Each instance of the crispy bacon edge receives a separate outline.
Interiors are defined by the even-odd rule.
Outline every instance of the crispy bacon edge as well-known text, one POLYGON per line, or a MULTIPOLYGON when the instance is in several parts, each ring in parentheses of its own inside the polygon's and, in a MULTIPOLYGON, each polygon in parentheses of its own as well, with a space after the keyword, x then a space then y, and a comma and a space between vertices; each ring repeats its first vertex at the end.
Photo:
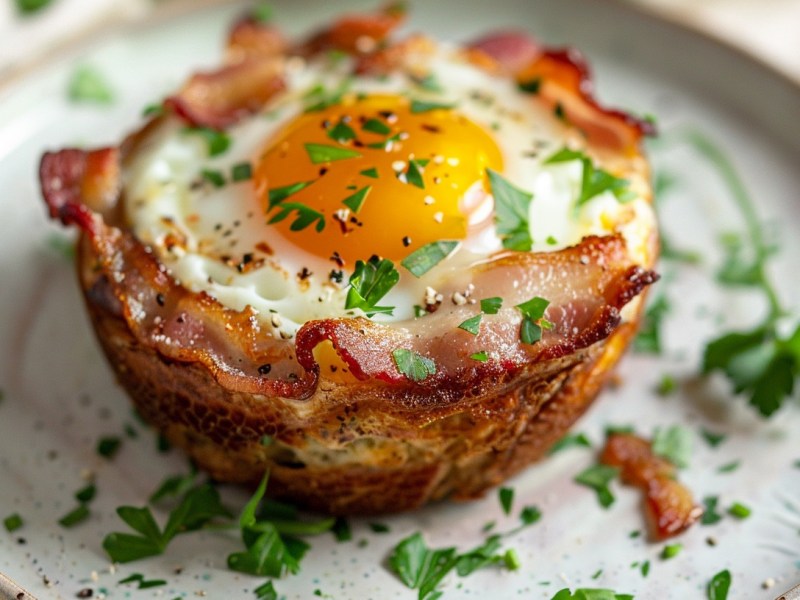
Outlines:
POLYGON ((469 47, 494 61, 501 68, 515 77, 521 85, 538 88, 536 92, 549 101, 553 110, 560 106, 564 120, 580 128, 593 142, 631 152, 637 149, 642 137, 657 134, 653 123, 617 109, 608 108, 599 103, 595 97, 594 84, 590 67, 581 53, 573 48, 547 48, 542 46, 528 34, 517 31, 504 31, 490 34, 471 43, 469 47), (590 119, 586 119, 586 113, 593 113, 590 119), (596 123, 598 114, 602 118, 596 123))
POLYGON ((695 504, 690 490, 685 486, 676 480, 677 469, 671 462, 654 454, 649 441, 635 435, 626 433, 612 433, 608 437, 600 459, 604 464, 620 468, 622 480, 641 489, 644 494, 645 511, 651 536, 656 540, 663 540, 677 535, 686 530, 698 520, 702 514, 702 508, 695 504))
MULTIPOLYGON (((312 353, 318 344, 328 339, 358 380, 389 383, 398 394, 423 404, 457 399, 478 385, 500 385, 511 376, 533 365, 565 357, 607 337, 619 323, 621 308, 657 278, 656 274, 624 261, 624 242, 618 237, 588 238, 579 246, 545 254, 545 259, 565 268, 572 265, 596 269, 598 279, 607 282, 600 295, 604 300, 579 333, 526 347, 526 354, 515 354, 511 360, 474 362, 460 372, 441 371, 417 383, 399 372, 390 352, 396 348, 413 346, 410 333, 362 318, 314 320, 302 325, 294 342, 277 339, 263 330, 252 312, 227 309, 205 293, 194 293, 178 284, 158 261, 129 231, 106 224, 104 215, 86 206, 86 189, 118 192, 122 152, 114 147, 88 152, 72 149, 43 155, 40 170, 41 186, 52 216, 67 225, 76 224, 89 240, 101 275, 97 280, 106 288, 95 295, 116 299, 104 304, 115 308, 138 340, 171 360, 202 363, 223 386, 234 391, 275 395, 292 398, 309 398, 317 388, 320 368, 312 353), (258 371, 263 364, 273 364, 269 378, 258 371)), ((535 260, 536 254, 520 254, 519 261, 535 260)), ((499 260, 514 260, 513 255, 499 260)))

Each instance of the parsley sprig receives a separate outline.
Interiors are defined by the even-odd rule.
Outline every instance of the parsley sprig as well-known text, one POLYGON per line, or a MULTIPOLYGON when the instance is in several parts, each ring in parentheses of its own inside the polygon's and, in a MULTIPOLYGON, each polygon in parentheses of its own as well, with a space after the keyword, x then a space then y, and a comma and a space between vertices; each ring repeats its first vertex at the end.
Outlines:
POLYGON ((698 131, 681 131, 676 138, 687 142, 702 156, 713 165, 726 185, 746 227, 745 235, 729 239, 725 247, 727 256, 717 274, 718 281, 724 285, 756 289, 761 293, 768 308, 763 321, 751 329, 726 333, 708 342, 704 350, 702 370, 705 375, 719 370, 731 381, 735 394, 744 394, 749 398, 749 402, 764 418, 773 415, 793 392, 796 380, 800 377, 800 322, 791 327, 787 335, 780 334, 779 323, 787 314, 768 275, 768 264, 776 249, 769 242, 755 204, 732 162, 714 142, 698 131))
POLYGON ((619 201, 624 203, 632 200, 637 196, 630 189, 628 180, 616 177, 607 171, 596 167, 590 157, 581 151, 573 150, 565 147, 555 153, 545 160, 544 164, 554 164, 579 160, 583 165, 581 187, 575 208, 579 208, 595 197, 607 191, 611 192, 619 201))
POLYGON ((192 488, 183 495, 179 503, 170 513, 166 525, 161 528, 148 507, 121 506, 116 510, 119 516, 135 533, 117 532, 107 535, 103 542, 103 547, 113 562, 124 563, 162 554, 176 535, 202 528, 218 517, 230 518, 231 514, 221 503, 218 491, 210 483, 204 483, 192 488))
POLYGON ((495 221, 496 229, 504 248, 520 251, 531 251, 533 241, 530 235, 528 209, 534 195, 516 187, 494 170, 486 169, 495 206, 495 221))
POLYGON ((349 287, 345 305, 346 309, 360 308, 370 317, 378 313, 391 315, 395 307, 387 306, 378 306, 377 303, 399 282, 399 273, 395 268, 392 261, 374 256, 365 262, 360 260, 356 262, 355 269, 349 280, 349 287))

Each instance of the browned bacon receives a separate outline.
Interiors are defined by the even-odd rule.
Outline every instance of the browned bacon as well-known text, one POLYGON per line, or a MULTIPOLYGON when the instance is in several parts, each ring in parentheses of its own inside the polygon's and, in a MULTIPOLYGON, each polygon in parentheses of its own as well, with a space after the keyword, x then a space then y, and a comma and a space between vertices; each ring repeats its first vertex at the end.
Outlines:
POLYGON ((632 434, 616 433, 609 435, 601 457, 603 463, 620 468, 623 481, 640 488, 644 493, 645 510, 651 535, 659 541, 683 532, 699 519, 702 514, 702 509, 694 503, 690 490, 676 480, 677 469, 671 462, 653 453, 650 442, 632 434))

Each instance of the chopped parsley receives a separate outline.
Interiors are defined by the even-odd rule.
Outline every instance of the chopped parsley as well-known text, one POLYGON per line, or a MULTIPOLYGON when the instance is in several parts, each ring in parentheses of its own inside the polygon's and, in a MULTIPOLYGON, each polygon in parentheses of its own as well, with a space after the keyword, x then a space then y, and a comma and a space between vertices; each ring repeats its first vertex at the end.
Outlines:
POLYGON ((375 533, 383 534, 384 533, 389 533, 391 530, 389 526, 383 523, 375 522, 370 522, 368 525, 371 530, 375 533))
POLYGON ((358 308, 364 311, 369 317, 379 313, 392 315, 394 307, 376 305, 399 281, 399 273, 394 267, 392 261, 373 256, 366 262, 357 260, 353 274, 349 277, 349 288, 346 300, 345 309, 351 309, 358 308))
POLYGON ((208 156, 213 157, 218 156, 226 152, 230 146, 231 140, 227 133, 208 127, 188 127, 183 130, 187 133, 197 135, 203 138, 207 144, 208 156))
POLYGON ((160 579, 146 580, 142 574, 138 573, 134 573, 118 582, 120 584, 137 583, 137 589, 147 589, 162 586, 167 584, 167 580, 160 579))
POLYGON ((280 202, 277 206, 277 212, 272 216, 268 222, 270 224, 280 222, 287 218, 293 212, 297 213, 290 226, 290 231, 301 231, 316 223, 315 229, 318 233, 322 231, 326 224, 324 215, 320 212, 302 203, 296 202, 280 202))
POLYGON ((373 118, 365 121, 362 126, 362 130, 373 133, 381 135, 387 135, 391 133, 391 128, 386 124, 382 121, 378 119, 373 118))
POLYGON ((725 600, 727 599, 732 579, 730 572, 726 569, 715 574, 707 586, 707 594, 708 600, 725 600))
POLYGON ((591 448, 591 443, 587 436, 583 433, 568 433, 554 444, 553 445, 548 452, 551 455, 568 448, 577 446, 591 448))
POLYGON ((663 560, 667 560, 673 558, 679 554, 683 547, 679 542, 674 544, 668 544, 664 546, 660 555, 663 560))
POLYGON ((537 77, 532 79, 518 82, 518 90, 531 94, 538 94, 540 90, 542 81, 540 77, 537 77))
POLYGON ((309 181, 305 182, 299 182, 278 188, 270 189, 268 195, 268 210, 270 210, 282 201, 315 182, 313 181, 309 181))
POLYGON ((268 580, 263 584, 259 586, 253 590, 256 596, 257 600, 278 600, 278 596, 277 592, 274 587, 272 580, 268 580))
POLYGON ((361 209, 367 197, 371 190, 371 186, 367 186, 357 191, 343 200, 342 203, 355 213, 358 213, 361 209))
POLYGON ((425 186, 422 174, 426 161, 422 160, 409 160, 408 167, 404 174, 406 182, 421 189, 425 189, 425 186))
POLYGON ((252 177, 252 167, 251 163, 247 162, 241 162, 243 163, 238 163, 232 166, 231 173, 231 180, 234 182, 238 182, 250 180, 252 177))
POLYGON ((343 517, 337 517, 333 526, 332 529, 334 536, 338 542, 343 542, 352 540, 352 533, 350 525, 347 519, 343 517))
POLYGON ((704 439, 710 447, 715 448, 725 441, 727 437, 726 434, 716 433, 704 428, 701 429, 701 434, 704 439))
POLYGON ((553 325, 551 322, 544 318, 544 313, 551 302, 538 296, 516 306, 523 316, 520 332, 520 338, 523 343, 528 344, 533 344, 541 340, 543 329, 551 329, 553 325))
POLYGON ((719 500, 717 496, 708 496, 703 499, 704 509, 700 521, 701 525, 714 525, 722 519, 722 515, 717 512, 717 506, 719 500))
POLYGON ((542 515, 541 511, 538 507, 534 506, 525 506, 520 513, 520 519, 523 525, 526 526, 532 525, 540 520, 542 515))
POLYGON ((85 503, 80 503, 76 508, 69 512, 58 520, 58 523, 65 528, 70 528, 86 520, 90 515, 90 511, 88 507, 85 503))
POLYGON ((71 101, 80 103, 85 102, 101 104, 110 104, 114 99, 114 95, 111 88, 103 75, 96 69, 87 65, 83 65, 75 69, 69 81, 68 88, 68 94, 71 101))
POLYGON ((610 589, 590 588, 577 588, 573 594, 567 587, 557 592, 550 600, 633 600, 633 595, 627 594, 619 594, 610 589))
POLYGON ((217 188, 223 187, 226 183, 225 177, 223 175, 220 171, 211 169, 202 169, 201 174, 203 178, 217 188))
POLYGON ((333 90, 328 90, 321 84, 313 87, 304 95, 304 99, 310 103, 305 107, 305 112, 318 112, 341 102, 343 96, 349 89, 352 83, 352 79, 345 79, 338 87, 333 90))
POLYGON ((142 117, 154 117, 163 115, 165 111, 164 110, 163 103, 154 103, 146 105, 142 111, 142 117))
POLYGON ((676 391, 677 387, 677 383, 674 377, 668 374, 664 374, 655 388, 656 393, 660 396, 664 397, 668 396, 672 394, 676 391))
POLYGON ((508 249, 520 251, 530 251, 533 243, 530 235, 528 207, 534 195, 516 187, 494 170, 486 169, 495 205, 495 218, 496 230, 502 241, 503 246, 508 249))
POLYGON ((671 308, 666 296, 659 294, 649 305, 643 317, 641 326, 633 344, 634 350, 641 353, 660 354, 662 350, 661 335, 661 324, 671 308))
POLYGON ((409 379, 416 382, 422 381, 436 373, 436 367, 434 361, 411 350, 403 348, 398 348, 392 351, 392 356, 398 371, 409 379))
POLYGON ((106 436, 101 438, 98 441, 96 448, 97 454, 109 460, 113 458, 117 453, 121 445, 121 439, 116 436, 106 436))
POLYGON ((179 496, 189 491, 194 485, 197 473, 196 469, 193 465, 191 470, 188 474, 170 476, 166 477, 156 490, 152 493, 148 500, 150 504, 155 504, 166 498, 179 496))
POLYGON ((498 490, 498 495, 501 506, 503 510, 504 514, 509 515, 512 507, 514 495, 514 488, 509 488, 503 487, 498 490))
POLYGON ((480 299, 480 305, 481 311, 486 314, 497 314, 502 306, 503 302, 502 298, 498 297, 489 297, 491 298, 480 299))
POLYGON ((681 469, 688 467, 692 451, 692 436, 691 431, 683 427, 675 425, 665 429, 657 428, 652 443, 652 450, 654 454, 665 458, 681 469))
POLYGON ((22 517, 18 513, 14 513, 4 518, 3 523, 5 528, 7 532, 11 533, 21 528, 24 524, 22 517))
POLYGON ((318 164, 354 158, 362 156, 361 152, 347 148, 314 143, 306 143, 304 146, 312 163, 318 164))
POLYGON ((416 277, 420 277, 426 273, 451 254, 460 243, 457 241, 439 240, 441 241, 432 242, 414 251, 401 261, 401 264, 416 277))
POLYGON ((598 464, 589 467, 580 473, 575 478, 575 482, 590 488, 596 492, 598 501, 603 508, 607 508, 611 506, 615 500, 614 496, 609 487, 609 483, 616 478, 619 472, 618 468, 602 464, 598 464))
POLYGON ((239 525, 245 550, 230 554, 227 559, 228 567, 232 570, 257 575, 272 577, 279 577, 286 573, 296 574, 300 568, 300 561, 311 546, 297 536, 317 535, 331 530, 337 520, 333 518, 312 522, 299 521, 295 508, 285 504, 264 499, 269 474, 266 473, 254 494, 242 510, 239 517, 239 525))
POLYGON ((457 326, 458 328, 463 330, 473 335, 477 335, 479 332, 480 325, 483 315, 479 313, 476 315, 465 320, 457 326))
POLYGON ((741 461, 737 460, 721 466, 717 469, 717 473, 729 473, 737 470, 741 465, 741 461))
POLYGON ((728 514, 740 520, 748 518, 751 515, 752 511, 750 508, 738 502, 734 502, 728 509, 728 514))
POLYGON ((445 91, 434 73, 429 73, 422 77, 411 77, 414 84, 427 91, 438 93, 445 91))
POLYGON ((410 105, 410 110, 412 114, 416 114, 441 109, 449 110, 455 107, 455 103, 446 103, 413 99, 410 105))
POLYGON ((261 1, 255 3, 251 10, 251 16, 257 23, 266 24, 272 20, 273 14, 272 8, 269 3, 261 1))
POLYGON ((415 533, 401 541, 394 549, 389 559, 389 565, 393 571, 407 587, 419 590, 419 599, 424 600, 433 600, 440 597, 442 593, 438 588, 442 580, 453 570, 461 577, 467 576, 477 570, 493 564, 501 564, 512 570, 519 568, 520 564, 515 552, 500 553, 500 535, 493 535, 486 539, 485 543, 461 555, 455 547, 451 547, 436 549, 428 548, 420 533, 415 533))
POLYGON ((359 172, 361 175, 375 179, 379 178, 378 177, 378 173, 377 169, 373 167, 373 168, 366 169, 359 172))
POLYGON ((591 158, 583 152, 569 149, 565 147, 555 153, 544 161, 544 165, 576 161, 580 161, 583 167, 581 187, 576 203, 576 210, 595 197, 605 192, 611 192, 619 202, 625 203, 635 199, 636 195, 630 190, 628 180, 616 177, 604 170, 595 167, 591 158))
POLYGON ((117 508, 117 514, 136 533, 120 532, 108 534, 103 541, 103 547, 113 562, 125 563, 161 554, 176 535, 201 528, 217 517, 231 517, 230 513, 221 503, 218 491, 211 484, 205 483, 191 489, 183 495, 178 505, 171 512, 163 529, 159 526, 149 508, 145 507, 122 506, 117 508))
POLYGON ((487 362, 489 357, 487 352, 485 351, 480 351, 474 353, 469 356, 470 359, 480 362, 487 362))
POLYGON ((345 143, 356 138, 356 134, 354 130, 341 119, 336 125, 328 130, 327 134, 329 138, 341 144, 345 143))
POLYGON ((33 14, 41 10, 51 4, 52 0, 15 0, 15 2, 18 12, 24 15, 28 15, 33 14))

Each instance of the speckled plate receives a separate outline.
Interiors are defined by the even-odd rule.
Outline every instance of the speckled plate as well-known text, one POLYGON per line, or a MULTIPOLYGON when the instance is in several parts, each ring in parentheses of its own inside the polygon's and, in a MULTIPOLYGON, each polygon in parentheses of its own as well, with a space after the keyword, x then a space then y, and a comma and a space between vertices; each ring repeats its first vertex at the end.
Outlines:
MULTIPOLYGON (((124 393, 115 384, 88 327, 72 267, 62 250, 67 234, 46 219, 36 182, 37 160, 45 148, 112 143, 137 125, 142 107, 176 87, 190 70, 217 64, 225 29, 239 9, 224 5, 111 32, 57 58, 0 93, 0 290, 0 518, 19 512, 25 524, 11 534, 0 528, 0 571, 41 598, 73 598, 86 587, 109 598, 183 597, 248 598, 263 580, 226 571, 224 558, 239 546, 232 532, 205 532, 178 537, 164 556, 112 569, 100 545, 105 534, 123 527, 113 510, 120 505, 142 505, 165 476, 186 471, 186 461, 178 452, 158 453, 152 434, 134 418, 124 393), (108 107, 68 104, 64 87, 75 65, 88 63, 106 73, 118 100, 108 107), (56 522, 76 504, 72 494, 94 475, 98 491, 89 520, 69 530, 56 522), (135 571, 168 584, 140 592, 117 582, 135 571), (94 452, 99 437, 121 435, 122 446, 112 461, 94 452)), ((701 343, 724 328, 753 323, 762 308, 755 297, 718 288, 710 275, 719 258, 718 233, 743 226, 717 174, 687 146, 654 147, 655 167, 677 176, 679 184, 664 205, 663 222, 675 243, 701 252, 703 264, 695 268, 663 264, 664 289, 674 304, 664 330, 666 350, 661 357, 629 355, 619 370, 619 385, 607 391, 577 427, 599 447, 606 424, 631 424, 648 436, 656 426, 683 425, 696 434, 691 466, 680 474, 698 498, 718 494, 722 509, 739 500, 753 509, 751 518, 741 521, 726 516, 716 526, 696 526, 679 539, 684 551, 670 561, 659 558, 663 546, 630 534, 644 528, 638 491, 613 483, 617 501, 604 511, 591 491, 572 482, 575 474, 595 461, 594 450, 571 447, 509 482, 516 488, 516 510, 529 503, 541 507, 543 519, 511 539, 523 566, 516 573, 489 567, 463 580, 451 575, 444 586, 445 598, 549 598, 562 587, 607 587, 643 598, 702 598, 711 575, 727 567, 733 576, 732 598, 771 598, 800 580, 800 469, 800 415, 796 403, 766 423, 730 395, 725 381, 697 379, 701 343), (663 399, 652 390, 665 373, 679 381, 677 392, 663 399), (723 444, 711 449, 698 434, 703 427, 728 435, 723 444), (719 466, 742 461, 734 472, 719 472, 719 466)), ((773 269, 786 306, 800 309, 800 281, 796 273, 800 219, 800 90, 759 63, 731 49, 608 0, 467 0, 459 2, 416 2, 409 27, 460 41, 495 27, 522 27, 550 43, 575 45, 590 55, 603 102, 658 115, 663 130, 685 125, 700 128, 728 151, 767 221, 773 222, 781 250, 773 269)), ((416 598, 383 565, 392 546, 404 536, 421 529, 430 545, 472 547, 483 541, 482 525, 494 519, 502 531, 516 525, 516 515, 505 517, 494 493, 475 503, 442 503, 411 514, 384 519, 391 532, 375 534, 366 521, 354 520, 354 541, 337 544, 330 535, 315 539, 300 575, 275 582, 287 599, 315 597, 354 599, 416 598)), ((277 21, 296 34, 344 9, 343 3, 320 3, 275 1, 277 21)), ((222 494, 232 507, 244 504, 246 492, 225 487, 222 494)), ((0 594, 14 587, 0 577, 0 594)))

